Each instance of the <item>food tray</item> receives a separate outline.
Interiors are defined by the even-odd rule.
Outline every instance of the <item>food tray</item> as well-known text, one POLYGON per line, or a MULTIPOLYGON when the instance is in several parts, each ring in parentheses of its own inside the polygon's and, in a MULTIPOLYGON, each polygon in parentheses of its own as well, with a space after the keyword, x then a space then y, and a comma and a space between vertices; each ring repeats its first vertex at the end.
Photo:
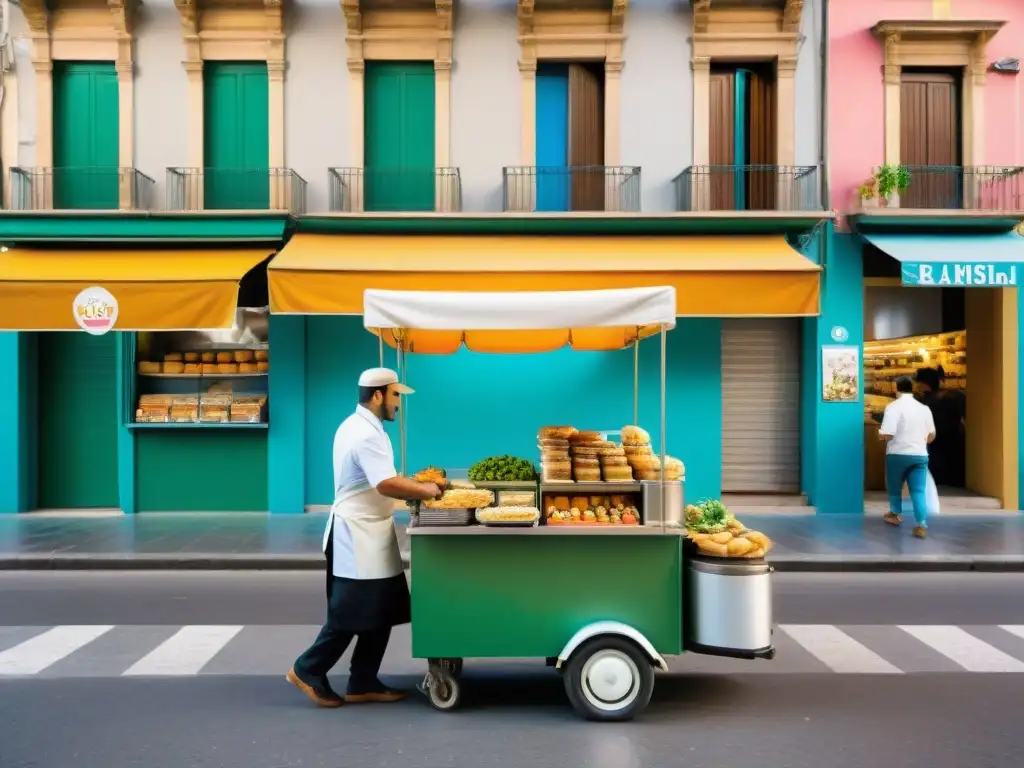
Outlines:
POLYGON ((417 516, 419 526, 463 526, 472 524, 473 520, 474 510, 468 509, 454 509, 440 508, 436 509, 426 508, 421 508, 417 516))
POLYGON ((620 523, 616 524, 608 522, 586 521, 558 521, 547 518, 546 525, 554 526, 577 527, 593 527, 597 526, 604 527, 638 527, 640 523, 620 523))
POLYGON ((497 526, 506 527, 510 526, 525 527, 532 527, 537 526, 541 515, 538 508, 532 520, 516 520, 488 519, 480 514, 487 511, 482 509, 477 511, 475 517, 477 522, 482 525, 489 526, 497 526))

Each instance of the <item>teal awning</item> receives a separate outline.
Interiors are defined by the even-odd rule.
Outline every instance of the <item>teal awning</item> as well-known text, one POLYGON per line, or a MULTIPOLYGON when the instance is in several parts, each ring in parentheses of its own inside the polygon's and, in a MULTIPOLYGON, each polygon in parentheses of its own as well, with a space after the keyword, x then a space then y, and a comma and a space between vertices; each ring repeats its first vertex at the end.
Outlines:
POLYGON ((1024 282, 1024 236, 1011 232, 1002 234, 954 235, 864 235, 866 240, 901 263, 901 281, 904 286, 1004 287, 1016 287, 1024 282))

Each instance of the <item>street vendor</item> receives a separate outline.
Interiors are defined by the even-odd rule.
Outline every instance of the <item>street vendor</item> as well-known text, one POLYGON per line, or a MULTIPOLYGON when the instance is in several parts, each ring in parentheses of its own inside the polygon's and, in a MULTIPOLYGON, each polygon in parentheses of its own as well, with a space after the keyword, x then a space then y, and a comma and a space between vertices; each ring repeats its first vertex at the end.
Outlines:
POLYGON ((406 695, 385 685, 377 678, 393 626, 410 623, 410 595, 401 560, 393 516, 396 500, 428 500, 442 496, 445 482, 419 482, 397 474, 392 446, 382 422, 394 420, 403 396, 415 391, 402 384, 394 370, 377 368, 364 371, 358 380, 359 400, 355 412, 342 423, 335 434, 333 452, 335 498, 324 534, 323 547, 327 560, 326 587, 328 609, 327 620, 313 644, 295 662, 285 678, 322 707, 339 707, 343 703, 396 702, 406 695), (354 638, 358 637, 352 656, 347 690, 344 700, 332 689, 327 677, 354 638))

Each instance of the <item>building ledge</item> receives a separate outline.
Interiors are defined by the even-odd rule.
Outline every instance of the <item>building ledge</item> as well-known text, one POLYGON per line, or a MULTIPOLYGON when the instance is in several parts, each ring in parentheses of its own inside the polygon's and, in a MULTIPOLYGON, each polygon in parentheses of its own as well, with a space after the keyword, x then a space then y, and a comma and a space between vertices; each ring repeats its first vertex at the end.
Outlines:
POLYGON ((846 214, 845 219, 852 231, 860 233, 878 233, 882 232, 899 233, 918 233, 925 231, 936 234, 949 233, 973 233, 984 234, 1009 232, 1019 226, 1024 218, 1024 211, 968 211, 957 209, 879 209, 870 211, 857 211, 846 214))

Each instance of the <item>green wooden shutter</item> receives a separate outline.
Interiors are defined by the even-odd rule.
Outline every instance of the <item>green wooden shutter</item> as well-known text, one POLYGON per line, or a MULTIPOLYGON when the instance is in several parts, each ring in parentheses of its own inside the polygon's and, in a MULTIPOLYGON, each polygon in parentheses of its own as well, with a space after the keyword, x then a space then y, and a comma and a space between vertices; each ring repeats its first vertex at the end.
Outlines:
POLYGON ((208 209, 268 209, 270 200, 269 137, 269 105, 267 68, 264 62, 208 62, 204 63, 204 164, 205 168, 204 207, 208 209))
POLYGON ((96 336, 78 332, 39 333, 39 399, 39 507, 45 509, 119 507, 117 463, 119 418, 117 394, 116 352, 119 333, 96 336))
POLYGON ((117 209, 119 205, 119 142, 118 83, 114 62, 60 62, 54 62, 53 83, 53 118, 54 136, 53 159, 53 206, 59 209, 117 209))
POLYGON ((365 104, 364 121, 365 151, 364 208, 368 211, 433 211, 435 206, 435 75, 433 62, 367 62, 365 73, 365 104))

